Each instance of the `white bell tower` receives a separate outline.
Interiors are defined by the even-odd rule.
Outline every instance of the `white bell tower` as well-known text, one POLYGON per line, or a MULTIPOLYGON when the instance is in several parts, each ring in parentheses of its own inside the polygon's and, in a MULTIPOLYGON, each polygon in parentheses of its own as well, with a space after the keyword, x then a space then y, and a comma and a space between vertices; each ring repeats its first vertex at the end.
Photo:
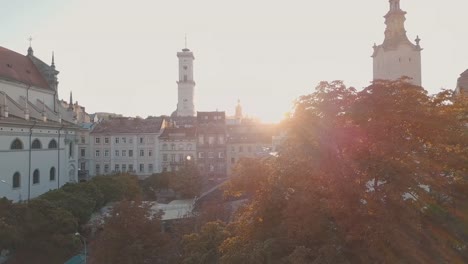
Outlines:
POLYGON ((195 84, 194 80, 193 71, 193 66, 194 56, 192 52, 186 47, 182 51, 177 53, 177 56, 179 60, 179 79, 177 83, 178 85, 178 95, 177 116, 195 116, 194 93, 195 84))

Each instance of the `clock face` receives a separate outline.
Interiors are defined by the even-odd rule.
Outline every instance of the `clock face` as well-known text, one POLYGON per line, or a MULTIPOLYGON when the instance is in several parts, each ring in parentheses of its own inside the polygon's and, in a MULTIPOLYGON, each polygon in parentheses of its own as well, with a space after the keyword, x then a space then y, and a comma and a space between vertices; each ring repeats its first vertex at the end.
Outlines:
POLYGON ((184 70, 187 70, 188 68, 188 66, 183 66, 184 70))

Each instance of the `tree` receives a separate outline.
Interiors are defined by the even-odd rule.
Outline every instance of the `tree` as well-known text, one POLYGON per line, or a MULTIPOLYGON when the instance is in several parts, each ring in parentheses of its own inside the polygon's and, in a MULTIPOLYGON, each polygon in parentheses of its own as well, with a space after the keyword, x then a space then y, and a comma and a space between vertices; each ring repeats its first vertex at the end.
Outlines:
POLYGON ((200 195, 202 187, 202 179, 199 172, 197 168, 194 164, 188 163, 187 164, 180 169, 180 170, 173 173, 169 181, 169 186, 175 191, 180 194, 183 199, 193 198, 200 195))
POLYGON ((17 245, 15 253, 12 258, 11 263, 62 263, 76 252, 80 244, 74 235, 78 227, 77 223, 72 214, 62 208, 58 208, 49 202, 43 199, 35 199, 26 204, 20 205, 17 209, 20 216, 17 225, 21 227, 24 239, 17 245))
POLYGON ((222 244, 222 261, 227 259, 250 263, 271 263, 301 258, 314 263, 392 263, 404 261, 411 263, 446 262, 459 263, 468 261, 467 247, 468 243, 467 213, 468 135, 465 123, 460 117, 465 109, 452 100, 452 95, 445 91, 431 97, 421 88, 401 80, 392 82, 377 81, 360 92, 345 86, 342 82, 320 83, 314 93, 299 98, 294 111, 286 125, 288 137, 276 159, 267 170, 244 170, 241 184, 233 184, 235 193, 243 186, 245 192, 254 194, 249 205, 243 209, 233 227, 232 236, 222 244))
POLYGON ((159 190, 167 189, 169 188, 169 184, 172 173, 167 172, 163 172, 163 173, 154 174, 140 182, 140 187, 142 191, 143 196, 145 200, 155 200, 157 199, 156 192, 159 190))
POLYGON ((199 263, 212 264, 219 263, 220 252, 219 252, 218 248, 223 241, 227 238, 229 234, 227 230, 225 225, 221 222, 217 221, 218 222, 209 222, 204 225, 199 233, 193 233, 189 235, 184 236, 182 242, 182 259, 181 263, 188 264, 195 264, 199 263))
POLYGON ((170 263, 173 256, 170 254, 172 246, 168 236, 162 232, 161 214, 154 214, 150 208, 150 204, 139 201, 122 201, 113 208, 110 216, 105 221, 102 233, 99 234, 91 246, 91 263, 111 263, 134 264, 145 263, 170 263))
POLYGON ((120 175, 104 176, 100 176, 94 177, 91 181, 98 189, 101 193, 103 198, 102 203, 100 203, 104 205, 108 203, 123 200, 131 200, 141 197, 141 192, 139 186, 137 177, 132 175, 124 174, 118 174, 120 175))

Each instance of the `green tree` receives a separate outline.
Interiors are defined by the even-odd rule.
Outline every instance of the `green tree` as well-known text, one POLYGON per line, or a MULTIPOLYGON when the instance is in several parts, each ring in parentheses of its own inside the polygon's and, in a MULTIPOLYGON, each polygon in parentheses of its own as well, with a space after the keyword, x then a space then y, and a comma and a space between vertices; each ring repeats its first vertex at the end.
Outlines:
POLYGON ((194 164, 189 163, 184 166, 178 171, 174 172, 171 176, 169 180, 169 184, 170 188, 177 192, 184 199, 193 198, 200 195, 202 187, 202 178, 197 168, 194 164))
POLYGON ((57 207, 44 199, 35 199, 26 204, 22 205, 18 208, 20 216, 18 224, 23 229, 24 237, 20 245, 17 246, 15 253, 12 258, 12 263, 62 263, 68 258, 75 253, 80 244, 74 235, 78 227, 77 222, 71 213, 65 210, 57 207))

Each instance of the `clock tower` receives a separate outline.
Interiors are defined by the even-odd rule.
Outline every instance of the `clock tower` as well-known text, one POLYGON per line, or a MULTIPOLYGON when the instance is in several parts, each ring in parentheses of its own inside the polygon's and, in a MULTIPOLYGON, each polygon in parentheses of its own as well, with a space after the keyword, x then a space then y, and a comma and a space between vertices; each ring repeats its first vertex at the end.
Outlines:
POLYGON ((179 60, 179 79, 177 83, 178 85, 178 93, 177 116, 183 116, 181 117, 190 116, 196 116, 194 101, 194 92, 195 84, 193 74, 193 66, 194 56, 192 52, 186 47, 182 51, 177 53, 177 56, 179 60))

